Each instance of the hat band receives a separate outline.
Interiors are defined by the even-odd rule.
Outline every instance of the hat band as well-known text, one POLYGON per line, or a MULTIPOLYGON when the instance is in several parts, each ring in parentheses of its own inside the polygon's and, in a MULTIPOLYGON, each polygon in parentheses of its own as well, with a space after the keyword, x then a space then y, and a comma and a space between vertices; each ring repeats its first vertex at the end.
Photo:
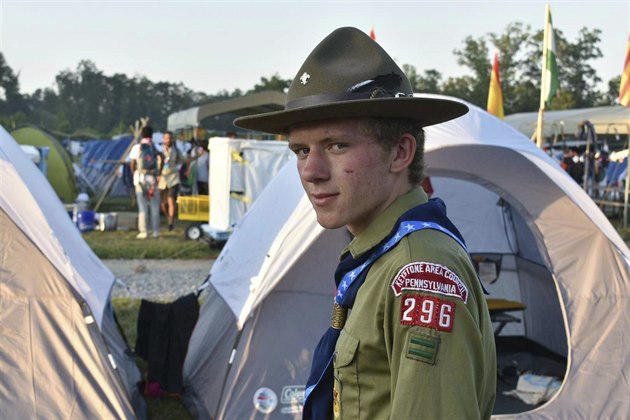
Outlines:
POLYGON ((331 104, 337 102, 341 102, 357 100, 388 98, 394 98, 412 96, 402 92, 398 92, 394 94, 384 94, 384 90, 380 90, 378 96, 375 96, 373 92, 350 93, 314 95, 297 98, 286 103, 285 110, 289 110, 326 104, 331 104))

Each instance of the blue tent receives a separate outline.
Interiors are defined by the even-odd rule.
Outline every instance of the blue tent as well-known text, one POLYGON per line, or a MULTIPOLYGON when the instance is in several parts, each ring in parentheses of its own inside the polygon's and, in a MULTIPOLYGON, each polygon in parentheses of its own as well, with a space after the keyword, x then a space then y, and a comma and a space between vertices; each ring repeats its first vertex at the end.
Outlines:
POLYGON ((110 196, 129 196, 133 190, 132 176, 128 164, 119 165, 117 163, 127 158, 125 154, 134 137, 130 135, 111 140, 90 140, 84 144, 84 151, 80 162, 81 178, 95 194, 101 195, 108 186, 112 177, 116 177, 109 193, 110 196))

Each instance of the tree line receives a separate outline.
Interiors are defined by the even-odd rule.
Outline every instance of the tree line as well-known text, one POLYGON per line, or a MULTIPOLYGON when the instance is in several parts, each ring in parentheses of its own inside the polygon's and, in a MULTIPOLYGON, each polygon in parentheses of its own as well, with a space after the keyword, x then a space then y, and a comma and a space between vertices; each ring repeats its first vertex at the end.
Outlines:
MULTIPOLYGON (((31 94, 21 94, 19 86, 19 78, 0 51, 0 123, 9 130, 27 124, 36 125, 63 137, 90 138, 111 136, 127 132, 130 124, 141 116, 149 116, 155 129, 165 130, 168 114, 202 104, 233 98, 265 90, 286 91, 291 81, 276 74, 269 78, 264 77, 252 88, 246 91, 236 89, 231 92, 223 90, 214 94, 193 91, 181 83, 154 82, 141 75, 130 77, 119 73, 109 76, 98 69, 95 63, 87 60, 80 61, 75 70, 64 70, 57 74, 54 87, 38 89, 31 94)), ((543 31, 532 31, 530 26, 517 22, 508 24, 502 34, 491 33, 478 37, 467 36, 461 46, 453 51, 459 65, 469 70, 465 76, 444 78, 437 69, 426 69, 420 74, 414 65, 406 64, 402 66, 416 92, 436 93, 459 97, 485 109, 491 71, 490 48, 498 48, 505 114, 538 111, 539 101, 543 31)), ((583 27, 573 42, 569 41, 559 29, 555 31, 560 88, 549 109, 571 109, 614 104, 618 93, 621 75, 610 80, 606 91, 599 91, 596 86, 602 81, 591 64, 603 56, 599 47, 601 30, 583 27)))

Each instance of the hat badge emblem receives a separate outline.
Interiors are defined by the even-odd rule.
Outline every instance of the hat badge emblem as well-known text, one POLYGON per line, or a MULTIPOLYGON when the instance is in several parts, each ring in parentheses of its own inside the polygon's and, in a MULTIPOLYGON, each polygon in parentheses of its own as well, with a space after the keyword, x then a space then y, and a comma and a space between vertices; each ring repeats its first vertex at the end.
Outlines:
POLYGON ((307 84, 309 79, 310 79, 311 75, 306 72, 304 72, 300 77, 300 81, 302 85, 306 85, 307 84))

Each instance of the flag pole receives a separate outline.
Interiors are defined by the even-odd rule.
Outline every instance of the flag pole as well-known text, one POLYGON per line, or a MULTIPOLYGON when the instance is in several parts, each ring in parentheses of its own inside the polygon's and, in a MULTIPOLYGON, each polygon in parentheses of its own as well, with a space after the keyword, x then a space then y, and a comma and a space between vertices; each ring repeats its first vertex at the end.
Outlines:
MULTIPOLYGON (((624 200, 623 221, 623 225, 624 229, 627 228, 628 222, 628 208, 629 204, 630 186, 630 170, 628 170, 628 166, 627 165, 626 174, 626 179, 624 191, 624 200)), ((629 163, 630 161, 630 154, 627 158, 629 163)))
MULTIPOLYGON (((630 107, 630 37, 629 37, 624 64, 624 67, 620 82, 619 103, 624 106, 630 107)), ((626 177, 624 193, 623 227, 627 228, 628 224, 629 210, 628 211, 630 191, 630 171, 627 167, 626 172, 626 177)), ((630 125, 627 125, 628 131, 630 134, 630 125)), ((627 157, 628 161, 630 161, 630 156, 627 157)))
POLYGON ((540 102, 538 117, 537 122, 536 135, 537 147, 543 149, 543 136, 544 114, 545 107, 547 96, 546 98, 548 87, 548 78, 546 77, 547 67, 547 53, 548 55, 547 47, 549 34, 548 33, 548 17, 550 13, 550 8, 549 4, 546 4, 545 9, 545 22, 543 36, 543 45, 542 68, 541 79, 540 102))

